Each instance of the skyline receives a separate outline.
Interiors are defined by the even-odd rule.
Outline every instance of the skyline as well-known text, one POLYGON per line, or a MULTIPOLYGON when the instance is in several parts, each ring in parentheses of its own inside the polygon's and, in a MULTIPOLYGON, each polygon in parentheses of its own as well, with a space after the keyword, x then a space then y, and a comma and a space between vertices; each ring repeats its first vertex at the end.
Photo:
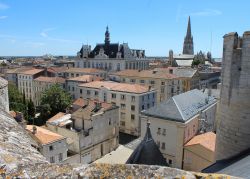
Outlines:
POLYGON ((14 1, 1 0, 0 3, 0 39, 2 43, 0 45, 0 56, 35 56, 47 54, 58 55, 75 55, 80 49, 82 44, 89 44, 93 49, 96 43, 103 43, 104 39, 105 28, 108 24, 111 38, 111 43, 120 43, 127 42, 130 48, 141 49, 145 49, 147 56, 167 56, 170 49, 176 54, 182 53, 183 43, 187 28, 188 16, 190 15, 195 54, 201 50, 206 52, 211 50, 213 57, 221 57, 222 53, 223 35, 233 31, 238 31, 239 35, 248 30, 250 24, 246 18, 250 13, 247 8, 250 3, 241 0, 236 4, 232 1, 229 2, 224 0, 218 1, 202 1, 199 3, 193 0, 187 2, 183 0, 176 2, 166 2, 162 0, 156 1, 149 0, 145 1, 141 0, 134 1, 128 0, 122 3, 114 0, 109 0, 108 2, 90 1, 78 1, 69 2, 56 0, 52 1, 34 1, 29 0, 23 1, 12 0, 14 1), (236 9, 235 5, 241 7, 236 9), (223 21, 223 26, 220 25, 223 21), (244 4, 244 6, 239 5, 244 4))

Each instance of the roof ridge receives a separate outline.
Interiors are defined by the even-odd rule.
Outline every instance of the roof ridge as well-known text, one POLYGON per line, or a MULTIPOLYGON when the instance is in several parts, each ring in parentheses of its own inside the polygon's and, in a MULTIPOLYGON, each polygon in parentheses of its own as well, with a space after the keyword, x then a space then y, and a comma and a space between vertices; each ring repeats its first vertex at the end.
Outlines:
POLYGON ((181 110, 180 109, 180 108, 177 103, 174 97, 176 96, 173 96, 172 98, 175 104, 175 105, 177 108, 183 120, 184 118, 184 116, 181 110))

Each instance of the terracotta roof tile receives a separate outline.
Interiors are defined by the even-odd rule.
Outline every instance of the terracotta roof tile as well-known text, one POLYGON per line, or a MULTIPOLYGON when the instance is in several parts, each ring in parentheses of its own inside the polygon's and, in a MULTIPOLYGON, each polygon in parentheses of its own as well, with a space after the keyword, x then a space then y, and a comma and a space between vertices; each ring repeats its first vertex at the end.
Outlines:
POLYGON ((197 145, 198 144, 203 146, 211 151, 212 151, 214 152, 215 150, 216 134, 212 132, 206 132, 208 133, 201 134, 194 137, 187 143, 186 142, 185 147, 193 145, 197 145))
POLYGON ((120 71, 112 74, 115 75, 122 76, 133 77, 150 78, 157 78, 166 79, 170 79, 179 78, 175 75, 173 74, 166 73, 160 70, 141 70, 143 71, 135 70, 122 70, 124 71, 120 71))
POLYGON ((84 106, 84 99, 80 98, 76 99, 73 103, 73 105, 84 106))
POLYGON ((19 74, 32 75, 34 75, 43 71, 45 70, 43 69, 29 69, 31 70, 27 70, 20 72, 19 73, 19 74))
POLYGON ((84 76, 80 76, 72 78, 67 79, 67 81, 71 81, 84 82, 99 81, 103 80, 101 79, 103 78, 92 75, 82 75, 84 76))
MULTIPOLYGON (((60 140, 64 139, 65 137, 62 136, 56 133, 50 131, 41 127, 36 126, 37 130, 38 131, 34 134, 32 134, 37 140, 40 143, 44 145, 60 140)), ((31 134, 33 130, 33 125, 27 125, 26 127, 26 131, 27 129, 31 134)))
POLYGON ((96 81, 88 83, 80 84, 79 87, 95 88, 99 89, 103 87, 106 88, 107 88, 112 91, 116 91, 132 93, 145 93, 151 91, 151 89, 149 87, 136 84, 119 83, 110 81, 96 81))
POLYGON ((60 77, 49 77, 41 76, 33 80, 36 81, 44 82, 53 83, 65 83, 65 79, 60 77))
POLYGON ((60 112, 58 113, 54 116, 49 119, 48 118, 48 122, 51 122, 60 118, 66 114, 67 113, 60 112))

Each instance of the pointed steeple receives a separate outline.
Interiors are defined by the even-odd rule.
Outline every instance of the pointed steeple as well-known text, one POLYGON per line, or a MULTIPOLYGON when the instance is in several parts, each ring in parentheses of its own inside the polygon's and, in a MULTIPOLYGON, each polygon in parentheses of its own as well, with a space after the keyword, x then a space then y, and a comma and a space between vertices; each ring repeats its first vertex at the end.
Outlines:
POLYGON ((106 28, 105 37, 105 41, 104 41, 106 45, 110 44, 110 35, 108 25, 106 28))
POLYGON ((163 156, 154 140, 153 140, 150 129, 150 123, 151 122, 147 121, 147 127, 146 132, 144 138, 134 151, 129 158, 126 163, 129 164, 138 164, 153 165, 168 166, 168 164, 163 156))
POLYGON ((191 22, 190 17, 189 15, 188 22, 187 31, 186 35, 184 39, 183 50, 183 54, 187 54, 192 55, 194 54, 193 45, 193 39, 191 31, 191 22))
POLYGON ((188 22, 187 32, 186 36, 191 38, 192 37, 191 30, 191 26, 190 17, 189 15, 188 22))

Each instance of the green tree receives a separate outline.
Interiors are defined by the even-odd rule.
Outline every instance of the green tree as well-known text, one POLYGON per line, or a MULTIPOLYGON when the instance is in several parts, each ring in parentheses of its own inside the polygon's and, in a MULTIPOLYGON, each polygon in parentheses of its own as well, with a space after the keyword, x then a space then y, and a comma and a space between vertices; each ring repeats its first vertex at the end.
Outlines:
POLYGON ((35 115, 35 108, 34 104, 31 99, 27 102, 27 119, 29 123, 29 124, 33 124, 33 122, 35 115))
POLYGON ((8 85, 8 94, 9 98, 10 110, 22 112, 24 112, 25 108, 25 104, 23 102, 22 95, 18 90, 18 89, 14 84, 10 83, 8 85))
POLYGON ((41 106, 48 105, 45 109, 49 109, 49 112, 46 120, 50 117, 58 113, 59 112, 65 111, 66 108, 70 105, 72 101, 71 96, 68 92, 64 91, 58 84, 54 84, 56 85, 53 85, 43 93, 41 100, 41 106))

